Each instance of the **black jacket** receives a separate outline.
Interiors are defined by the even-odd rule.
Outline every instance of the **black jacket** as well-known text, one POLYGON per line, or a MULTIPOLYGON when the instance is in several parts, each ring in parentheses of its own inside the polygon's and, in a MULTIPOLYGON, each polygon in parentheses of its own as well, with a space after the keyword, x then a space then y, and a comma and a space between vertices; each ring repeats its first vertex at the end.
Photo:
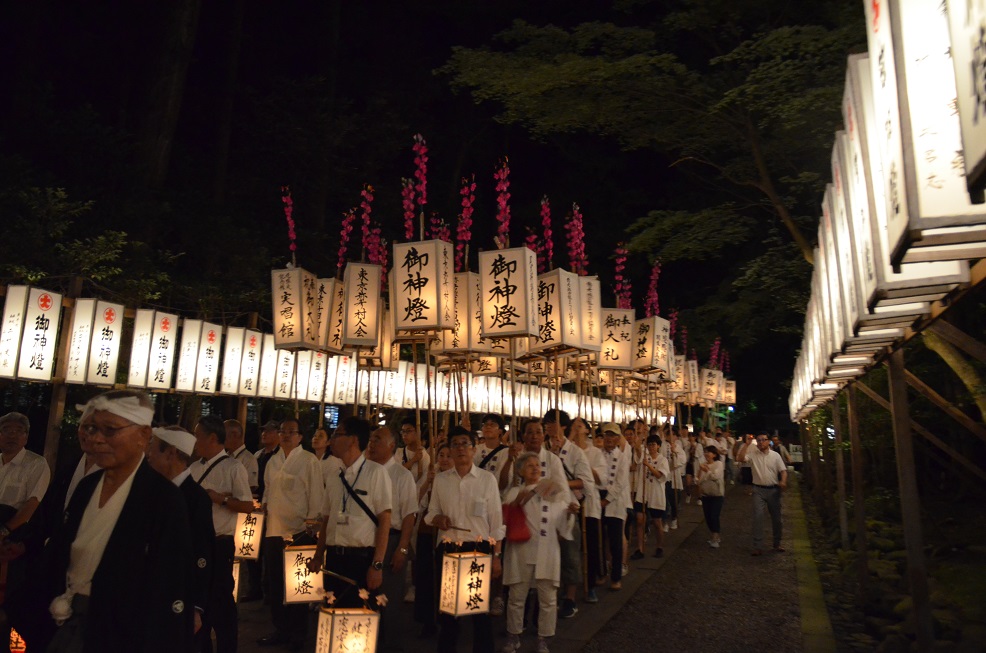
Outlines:
POLYGON ((191 594, 194 606, 203 610, 207 607, 214 559, 215 533, 212 514, 212 503, 207 492, 188 475, 179 487, 185 499, 190 523, 193 559, 194 563, 191 594))

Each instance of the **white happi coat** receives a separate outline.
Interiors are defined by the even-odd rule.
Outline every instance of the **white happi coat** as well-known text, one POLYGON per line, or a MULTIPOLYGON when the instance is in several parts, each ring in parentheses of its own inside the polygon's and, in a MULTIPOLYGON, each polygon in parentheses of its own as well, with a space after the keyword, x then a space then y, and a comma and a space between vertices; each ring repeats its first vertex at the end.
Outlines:
MULTIPOLYGON (((535 494, 523 507, 532 538, 523 543, 509 542, 505 547, 503 569, 503 583, 508 586, 528 579, 525 567, 533 561, 535 565, 535 578, 541 580, 551 580, 556 587, 560 584, 560 569, 561 561, 559 537, 566 539, 572 539, 564 493, 559 493, 554 501, 546 500, 535 494)), ((505 504, 513 502, 522 488, 515 487, 508 490, 504 500, 505 504)))
POLYGON ((644 457, 639 468, 640 472, 637 477, 636 502, 645 504, 647 508, 662 510, 666 508, 665 484, 670 480, 670 473, 667 459, 659 452, 656 458, 651 457, 649 452, 644 452, 644 457), (657 478, 645 465, 645 461, 664 475, 657 478))

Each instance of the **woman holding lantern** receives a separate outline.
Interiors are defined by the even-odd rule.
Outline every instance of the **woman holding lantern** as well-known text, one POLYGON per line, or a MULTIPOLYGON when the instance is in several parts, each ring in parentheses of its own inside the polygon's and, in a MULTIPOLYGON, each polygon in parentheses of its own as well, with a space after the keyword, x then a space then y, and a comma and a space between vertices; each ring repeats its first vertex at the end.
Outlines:
POLYGON ((504 511, 523 511, 529 536, 528 540, 513 539, 506 548, 504 562, 504 584, 510 588, 507 615, 508 641, 502 649, 504 653, 513 653, 520 648, 520 635, 523 630, 524 609, 529 589, 533 586, 537 589, 539 606, 538 625, 538 653, 548 653, 547 639, 554 636, 557 619, 557 592, 560 582, 561 552, 559 537, 570 539, 569 515, 579 511, 577 502, 566 506, 565 499, 570 496, 553 480, 541 477, 541 466, 537 454, 526 452, 519 455, 513 469, 523 485, 509 489, 504 499, 504 511))

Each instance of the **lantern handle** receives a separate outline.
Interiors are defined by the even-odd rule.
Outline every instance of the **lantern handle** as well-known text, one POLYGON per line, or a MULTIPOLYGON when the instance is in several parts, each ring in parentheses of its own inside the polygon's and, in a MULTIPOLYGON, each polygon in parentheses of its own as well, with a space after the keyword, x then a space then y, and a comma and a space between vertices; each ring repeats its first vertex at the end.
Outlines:
POLYGON ((332 571, 322 566, 321 571, 322 573, 349 584, 355 587, 359 587, 359 584, 355 580, 332 571))

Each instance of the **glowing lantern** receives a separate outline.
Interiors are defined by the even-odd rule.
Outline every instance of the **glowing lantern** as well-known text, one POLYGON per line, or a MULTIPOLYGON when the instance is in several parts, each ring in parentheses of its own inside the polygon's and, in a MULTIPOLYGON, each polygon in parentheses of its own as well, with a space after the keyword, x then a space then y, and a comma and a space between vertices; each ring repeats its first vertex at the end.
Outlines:
POLYGON ((343 346, 372 347, 376 346, 380 330, 380 303, 379 292, 381 276, 381 266, 372 264, 349 262, 346 267, 344 278, 345 304, 344 309, 341 342, 343 346))
POLYGON ((18 357, 20 349, 22 329, 25 319, 29 290, 27 286, 8 286, 7 291, 2 322, 0 329, 0 377, 12 378, 16 375, 18 357))
POLYGON ((372 653, 376 650, 380 619, 380 614, 367 608, 340 608, 322 607, 319 614, 315 653, 372 653))
POLYGON ((334 284, 330 298, 330 303, 329 316, 330 322, 327 330, 325 348, 331 353, 340 354, 344 352, 344 347, 342 341, 343 325, 345 320, 346 310, 346 299, 345 286, 343 282, 337 280, 334 284))
POLYGON ((69 333, 68 359, 65 379, 66 383, 84 384, 89 354, 89 348, 95 311, 96 299, 77 299, 73 308, 72 324, 69 333))
POLYGON ((600 281, 597 277, 579 276, 579 298, 582 342, 581 347, 584 351, 599 352, 602 347, 603 328, 600 287, 600 281))
POLYGON ((735 405, 737 400, 736 381, 732 380, 725 380, 723 386, 724 386, 723 393, 722 403, 729 405, 735 405))
POLYGON ((291 399, 296 399, 307 400, 313 354, 318 352, 306 351, 295 352, 295 367, 294 380, 291 387, 291 399))
POLYGON ((275 345, 274 336, 271 334, 264 334, 262 340, 262 345, 260 371, 258 382, 257 396, 269 398, 273 398, 276 381, 277 365, 277 351, 275 345))
POLYGON ((18 634, 16 630, 12 629, 10 630, 9 645, 9 649, 10 653, 26 653, 27 649, 25 640, 18 634))
POLYGON ((329 346, 330 335, 332 320, 333 299, 336 291, 336 286, 341 284, 334 278, 319 278, 316 283, 317 303, 319 315, 319 324, 317 341, 319 350, 327 350, 329 346))
POLYGON ((439 611, 456 617, 488 613, 492 565, 492 555, 478 552, 462 552, 460 553, 447 553, 443 556, 441 580, 439 595, 439 611))
POLYGON ((55 348, 61 323, 61 295, 40 289, 35 288, 30 291, 27 305, 18 370, 18 378, 36 381, 50 381, 53 373, 55 348))
POLYGON ((453 315, 454 319, 450 329, 442 332, 441 346, 432 350, 449 354, 466 353, 470 351, 470 328, 473 323, 473 314, 477 311, 472 307, 476 304, 473 290, 478 282, 478 276, 474 273, 464 272, 455 274, 453 278, 453 300, 454 308, 453 315))
POLYGON ((233 596, 234 602, 238 602, 239 591, 240 577, 240 563, 238 560, 234 560, 232 567, 232 574, 234 582, 233 589, 233 596))
POLYGON ((536 254, 526 247, 486 251, 479 254, 480 280, 482 303, 482 315, 481 334, 485 338, 538 335, 537 298, 536 254))
POLYGON ((673 371, 673 354, 670 343, 670 324, 668 320, 654 316, 633 322, 632 348, 633 371, 657 374, 660 380, 668 380, 670 375, 673 371))
POLYGON ((537 277, 537 311, 538 333, 530 339, 530 352, 556 353, 576 350, 582 346, 579 292, 579 276, 558 268, 537 277))
POLYGON ((202 333, 202 321, 194 319, 184 319, 182 328, 181 342, 179 348, 179 358, 175 384, 175 389, 180 392, 192 392, 195 388, 195 374, 198 354, 200 347, 200 340, 202 333))
POLYGON ((294 392, 295 352, 285 349, 277 349, 277 358, 276 377, 274 391, 274 397, 278 399, 292 399, 294 392))
POLYGON ((321 597, 317 591, 322 588, 322 574, 309 571, 308 565, 313 558, 316 548, 315 544, 305 546, 289 546, 284 548, 283 557, 284 604, 310 603, 320 601, 321 597))
POLYGON ((259 560, 260 545, 263 538, 264 514, 258 511, 257 513, 238 513, 234 535, 234 558, 241 560, 259 560))
POLYGON ((396 331, 429 331, 449 329, 454 326, 455 316, 452 253, 452 247, 448 242, 438 240, 393 244, 394 267, 390 287, 392 315, 396 331))
POLYGON ((325 374, 326 370, 327 356, 321 352, 314 352, 311 359, 309 379, 307 386, 307 396, 303 397, 308 401, 315 402, 321 402, 323 399, 326 378, 325 374))
POLYGON ((147 388, 165 390, 171 387, 174 364, 174 354, 177 343, 177 332, 179 316, 158 311, 155 315, 148 365, 148 371, 147 388))
POLYGON ((702 368, 701 373, 701 384, 700 399, 714 402, 721 392, 722 376, 722 372, 714 369, 702 368))
POLYGON ((218 376, 219 353, 221 344, 222 328, 218 325, 205 322, 202 326, 202 331, 197 366, 195 387, 197 393, 213 394, 216 390, 216 383, 218 376))
POLYGON ((97 385, 111 385, 115 384, 119 354, 124 311, 123 305, 97 301, 88 366, 87 383, 97 385))
POLYGON ((147 387, 147 373, 151 341, 155 318, 155 311, 146 309, 137 309, 132 337, 130 361, 128 371, 128 385, 132 387, 147 387))
POLYGON ((246 330, 242 348, 242 360, 239 378, 238 394, 250 397, 256 396, 258 392, 258 382, 261 365, 261 354, 263 339, 263 334, 255 330, 246 330))
POLYGON ((601 310, 602 322, 602 338, 601 351, 599 357, 599 367, 603 369, 611 369, 628 370, 632 368, 633 358, 633 337, 634 315, 631 309, 619 309, 605 308, 601 310))
POLYGON ((227 327, 219 391, 224 394, 238 394, 239 380, 242 364, 242 354, 245 329, 241 327, 227 327))
POLYGON ((272 282, 273 320, 276 348, 303 348, 316 349, 319 345, 319 285, 316 276, 301 268, 288 268, 283 270, 273 270, 271 274, 272 282))

